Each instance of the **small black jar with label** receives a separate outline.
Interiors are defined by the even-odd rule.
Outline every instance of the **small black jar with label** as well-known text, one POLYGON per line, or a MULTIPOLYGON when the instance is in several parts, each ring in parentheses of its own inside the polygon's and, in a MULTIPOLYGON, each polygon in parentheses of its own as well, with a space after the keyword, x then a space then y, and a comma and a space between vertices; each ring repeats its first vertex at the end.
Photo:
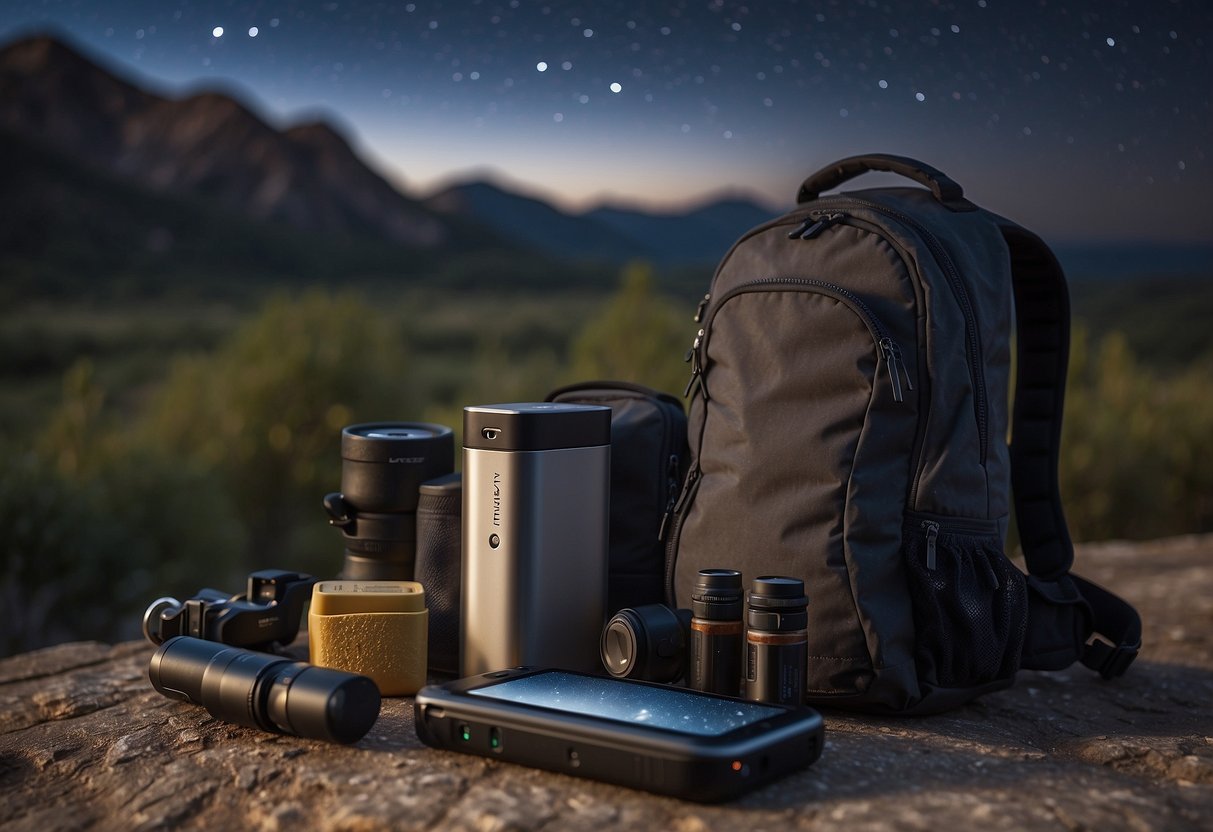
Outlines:
POLYGON ((747 607, 746 662, 745 696, 751 700, 797 706, 803 704, 807 656, 807 599, 802 580, 787 577, 765 576, 753 579, 747 607))

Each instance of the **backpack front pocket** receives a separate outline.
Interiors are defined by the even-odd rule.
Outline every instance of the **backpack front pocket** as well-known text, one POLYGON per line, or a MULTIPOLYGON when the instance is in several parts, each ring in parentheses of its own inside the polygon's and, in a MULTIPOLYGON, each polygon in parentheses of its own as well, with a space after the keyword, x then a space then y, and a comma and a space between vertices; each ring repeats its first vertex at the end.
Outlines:
POLYGON ((1012 677, 1018 668, 1026 626, 1027 604, 1025 578, 1004 554, 995 521, 968 520, 913 513, 906 516, 903 545, 915 626, 915 655, 920 679, 940 687, 955 688, 983 684, 1012 677))
MULTIPOLYGON (((869 612, 856 583, 901 574, 897 559, 899 520, 891 517, 879 552, 873 554, 869 536, 862 556, 856 558, 846 536, 853 472, 867 452, 883 460, 877 468, 888 475, 864 476, 862 506, 902 498, 908 485, 908 458, 917 419, 916 377, 906 360, 917 356, 912 317, 884 320, 860 296, 834 283, 813 279, 750 280, 713 300, 691 352, 694 397, 688 434, 696 462, 671 522, 668 556, 671 597, 686 605, 696 570, 724 566, 742 571, 749 578, 773 573, 803 579, 810 594, 808 692, 815 697, 853 697, 865 692, 886 663, 908 665, 907 656, 884 657, 881 639, 870 639, 869 612), (898 339, 909 347, 903 355, 898 339)), ((908 602, 901 611, 881 606, 882 624, 895 615, 904 615, 904 630, 910 626, 908 602)))

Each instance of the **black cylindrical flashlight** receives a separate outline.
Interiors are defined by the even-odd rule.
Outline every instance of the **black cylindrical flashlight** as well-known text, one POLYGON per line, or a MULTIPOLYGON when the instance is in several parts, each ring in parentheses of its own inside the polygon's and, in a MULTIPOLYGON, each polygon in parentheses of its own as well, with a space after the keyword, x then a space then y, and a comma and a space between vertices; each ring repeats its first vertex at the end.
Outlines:
POLYGON ((154 688, 167 697, 203 706, 213 717, 229 722, 267 731, 350 744, 362 738, 378 718, 381 700, 377 685, 367 677, 186 636, 176 636, 165 641, 152 656, 148 675, 154 688))
POLYGON ((745 696, 751 700, 798 706, 803 704, 807 659, 807 599, 802 579, 764 575, 753 580, 749 597, 746 634, 747 666, 745 696))
POLYGON ((741 573, 735 570, 723 569, 705 569, 698 572, 692 592, 691 651, 688 683, 690 687, 701 691, 737 697, 740 691, 743 624, 743 593, 741 573))

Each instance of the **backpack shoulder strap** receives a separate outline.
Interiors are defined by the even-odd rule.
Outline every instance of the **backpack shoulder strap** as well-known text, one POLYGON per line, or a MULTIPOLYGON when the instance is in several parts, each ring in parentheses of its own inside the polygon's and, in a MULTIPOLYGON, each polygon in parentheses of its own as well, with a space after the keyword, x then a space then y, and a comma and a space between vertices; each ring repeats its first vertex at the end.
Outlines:
POLYGON ((1073 561, 1073 547, 1061 503, 1058 474, 1064 396, 1068 364, 1070 336, 1070 311, 1068 291, 1061 267, 1048 247, 1038 238, 1016 225, 1001 227, 1010 252, 1017 327, 1017 371, 1014 394, 1010 459, 1013 493, 1021 541, 1030 573, 1044 580, 1053 580, 1069 571, 1073 561))
POLYGON ((1134 608, 1114 594, 1069 572, 1073 563, 1073 548, 1061 501, 1058 474, 1063 408, 1070 342, 1070 305, 1064 274, 1053 252, 1037 235, 1000 218, 998 224, 1009 249, 1017 325, 1017 367, 1010 450, 1011 475, 1018 529, 1028 571, 1030 612, 1022 664, 1029 669, 1058 669, 1079 660, 1108 679, 1123 674, 1138 653, 1141 641, 1141 619, 1134 608))

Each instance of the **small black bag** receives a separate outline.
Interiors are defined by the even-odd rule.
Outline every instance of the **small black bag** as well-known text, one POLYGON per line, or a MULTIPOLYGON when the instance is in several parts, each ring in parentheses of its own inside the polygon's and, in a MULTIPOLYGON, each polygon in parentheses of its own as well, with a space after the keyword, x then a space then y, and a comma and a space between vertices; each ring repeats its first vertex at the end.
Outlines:
POLYGON ((662 602, 666 583, 664 548, 660 539, 662 527, 673 506, 687 469, 686 418, 681 402, 676 398, 641 385, 609 381, 593 381, 562 387, 549 394, 546 401, 592 404, 611 407, 611 452, 608 611, 613 612, 622 608, 662 602))

